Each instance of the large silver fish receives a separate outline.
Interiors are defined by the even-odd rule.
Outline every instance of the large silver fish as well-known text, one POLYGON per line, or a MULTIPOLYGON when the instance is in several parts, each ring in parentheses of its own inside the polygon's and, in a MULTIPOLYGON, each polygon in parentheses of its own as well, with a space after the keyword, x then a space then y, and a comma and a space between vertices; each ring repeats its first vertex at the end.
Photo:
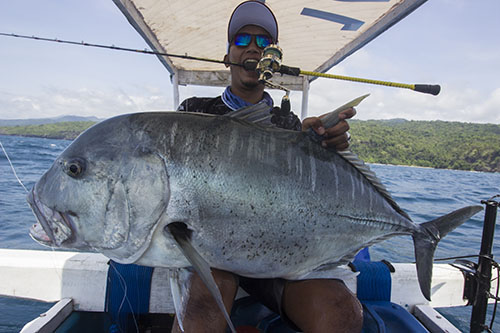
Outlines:
POLYGON ((414 239, 418 276, 422 292, 426 298, 430 299, 433 254, 438 241, 445 235, 481 210, 481 206, 466 207, 427 223, 415 224, 398 206, 369 169, 351 153, 339 153, 323 148, 306 133, 268 127, 235 117, 174 112, 123 115, 101 122, 80 135, 61 155, 33 188, 28 200, 40 224, 33 227, 30 233, 34 239, 46 245, 97 251, 119 262, 176 268, 191 266, 202 271, 202 267, 213 267, 250 277, 299 279, 313 271, 347 263, 360 249, 393 236, 409 234, 414 239))

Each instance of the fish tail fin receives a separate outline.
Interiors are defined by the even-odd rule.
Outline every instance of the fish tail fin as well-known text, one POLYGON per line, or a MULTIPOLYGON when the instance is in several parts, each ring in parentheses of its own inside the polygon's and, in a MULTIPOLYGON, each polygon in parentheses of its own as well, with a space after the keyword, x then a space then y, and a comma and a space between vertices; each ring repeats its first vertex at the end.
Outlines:
POLYGON ((443 237, 466 221, 484 208, 481 206, 469 206, 457 210, 431 221, 420 224, 421 230, 413 235, 415 250, 415 254, 417 273, 420 288, 425 298, 430 301, 431 297, 431 284, 434 255, 435 250, 438 243, 443 237))

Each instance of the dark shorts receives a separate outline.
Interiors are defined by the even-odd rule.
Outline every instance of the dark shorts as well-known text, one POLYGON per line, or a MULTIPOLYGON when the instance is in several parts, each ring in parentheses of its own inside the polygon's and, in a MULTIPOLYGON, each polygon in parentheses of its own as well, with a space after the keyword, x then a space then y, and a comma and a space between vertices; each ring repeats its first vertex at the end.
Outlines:
POLYGON ((287 280, 279 278, 269 279, 256 279, 239 276, 239 286, 248 293, 248 294, 256 299, 275 313, 279 314, 283 322, 285 322, 288 326, 296 331, 301 331, 285 314, 282 307, 282 301, 285 285, 287 280))

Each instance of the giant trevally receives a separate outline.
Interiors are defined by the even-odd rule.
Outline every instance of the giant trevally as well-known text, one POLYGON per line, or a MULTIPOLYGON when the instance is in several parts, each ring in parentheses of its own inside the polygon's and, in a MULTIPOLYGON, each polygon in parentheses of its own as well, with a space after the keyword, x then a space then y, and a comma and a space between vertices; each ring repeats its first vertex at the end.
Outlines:
POLYGON ((417 224, 397 205, 373 173, 350 152, 341 153, 324 148, 307 133, 285 130, 262 125, 252 117, 237 117, 175 112, 159 112, 121 115, 94 125, 78 137, 56 160, 31 191, 28 200, 40 224, 33 226, 31 232, 33 238, 45 245, 100 252, 117 262, 176 268, 194 266, 210 285, 213 281, 207 268, 211 267, 250 277, 300 279, 315 271, 347 263, 362 248, 396 235, 412 235, 414 242, 418 278, 423 295, 430 300, 433 254, 439 239, 481 210, 481 206, 466 207, 429 222, 417 224))

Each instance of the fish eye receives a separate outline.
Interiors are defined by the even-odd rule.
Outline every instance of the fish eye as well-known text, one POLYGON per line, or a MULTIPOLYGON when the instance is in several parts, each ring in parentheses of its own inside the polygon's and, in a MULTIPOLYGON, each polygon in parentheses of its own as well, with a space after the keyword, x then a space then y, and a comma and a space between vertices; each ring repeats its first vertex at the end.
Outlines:
POLYGON ((80 176, 85 170, 85 165, 86 167, 85 161, 82 159, 77 158, 69 161, 65 164, 65 170, 68 175, 74 178, 76 178, 80 176))

